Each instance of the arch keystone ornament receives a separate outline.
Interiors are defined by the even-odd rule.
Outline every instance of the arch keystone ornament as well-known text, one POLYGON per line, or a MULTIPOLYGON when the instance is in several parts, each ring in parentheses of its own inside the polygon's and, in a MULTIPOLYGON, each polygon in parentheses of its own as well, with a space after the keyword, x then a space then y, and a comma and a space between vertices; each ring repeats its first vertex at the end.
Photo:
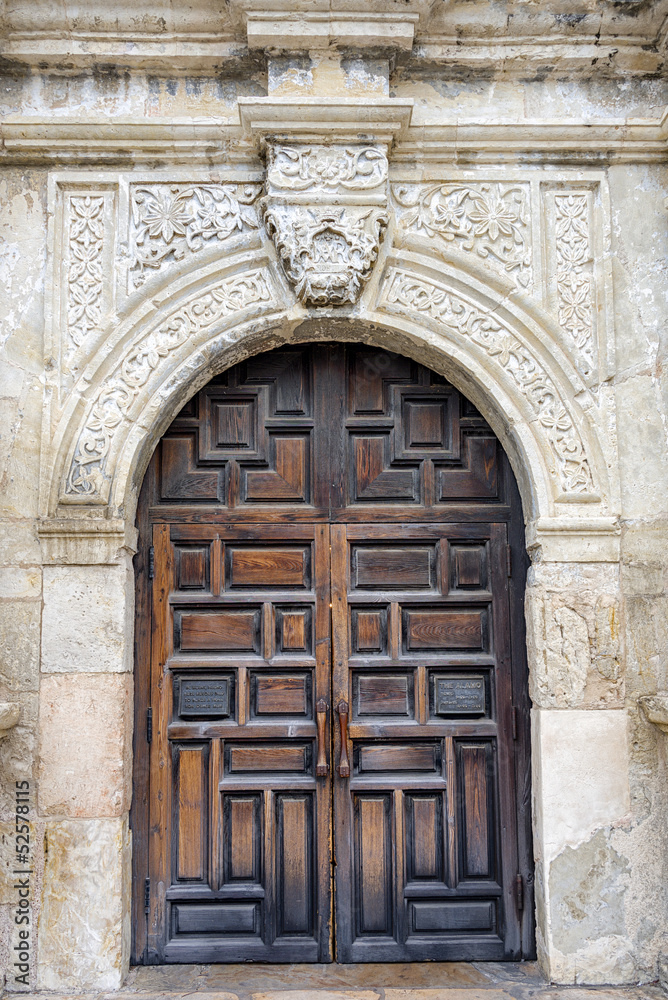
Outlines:
POLYGON ((267 194, 261 203, 267 232, 273 239, 287 277, 304 306, 335 306, 355 303, 377 260, 381 241, 389 219, 386 210, 388 163, 384 145, 342 146, 283 144, 268 142, 267 147, 267 194))

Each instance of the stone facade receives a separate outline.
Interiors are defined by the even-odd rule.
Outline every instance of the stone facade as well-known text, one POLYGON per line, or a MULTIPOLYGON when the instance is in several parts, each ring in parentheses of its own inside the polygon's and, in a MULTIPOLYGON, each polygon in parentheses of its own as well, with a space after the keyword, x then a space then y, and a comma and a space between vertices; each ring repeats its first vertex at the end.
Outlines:
POLYGON ((249 354, 297 340, 361 339, 411 356, 445 375, 476 404, 507 449, 522 495, 531 565, 526 602, 533 741, 533 808, 538 956, 544 970, 556 983, 651 981, 668 946, 668 700, 668 375, 666 371, 668 149, 665 2, 575 3, 499 5, 382 0, 369 3, 233 2, 229 8, 202 0, 180 15, 159 0, 140 0, 133 8, 101 2, 70 18, 52 0, 36 0, 0 20, 3 61, 0 136, 0 323, 0 740, 1 800, 0 956, 9 989, 117 989, 129 961, 132 761, 133 580, 134 520, 139 485, 154 446, 182 405, 213 376, 249 354), (12 951, 24 941, 16 920, 16 787, 30 784, 30 972, 18 982, 12 951))

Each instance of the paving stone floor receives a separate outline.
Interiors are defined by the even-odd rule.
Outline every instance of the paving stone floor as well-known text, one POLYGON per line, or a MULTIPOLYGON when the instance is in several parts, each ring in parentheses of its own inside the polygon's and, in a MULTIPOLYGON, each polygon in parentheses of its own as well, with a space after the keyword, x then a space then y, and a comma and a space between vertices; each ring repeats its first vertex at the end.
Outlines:
MULTIPOLYGON (((57 994, 53 993, 20 994, 42 1000, 106 1000, 186 1000, 196 994, 207 994, 201 1000, 666 1000, 666 994, 655 984, 622 988, 612 987, 556 987, 544 981, 535 963, 418 963, 412 964, 322 965, 265 965, 255 964, 137 967, 132 969, 122 990, 116 993, 57 994)), ((9 993, 7 1000, 16 996, 9 993)))

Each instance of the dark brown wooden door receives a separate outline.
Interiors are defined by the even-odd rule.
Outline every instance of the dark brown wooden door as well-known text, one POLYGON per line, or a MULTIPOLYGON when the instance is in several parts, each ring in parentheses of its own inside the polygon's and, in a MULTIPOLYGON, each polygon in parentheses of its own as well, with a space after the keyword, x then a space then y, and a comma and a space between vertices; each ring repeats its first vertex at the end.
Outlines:
POLYGON ((218 377, 189 402, 157 447, 142 490, 138 558, 134 850, 134 957, 139 962, 509 959, 532 956, 527 697, 521 610, 525 563, 519 498, 507 461, 486 422, 445 380, 407 358, 363 346, 305 345, 253 358, 218 377))

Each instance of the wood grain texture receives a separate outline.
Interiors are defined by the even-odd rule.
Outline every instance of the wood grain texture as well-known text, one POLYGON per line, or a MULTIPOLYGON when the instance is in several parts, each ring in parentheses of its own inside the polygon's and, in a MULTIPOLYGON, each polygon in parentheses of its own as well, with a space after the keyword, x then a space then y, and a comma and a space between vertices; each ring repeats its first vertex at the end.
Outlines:
POLYGON ((138 611, 153 618, 149 643, 138 619, 137 704, 154 708, 153 744, 145 743, 145 712, 137 717, 137 775, 146 790, 133 798, 134 863, 133 956, 140 961, 328 961, 336 952, 341 961, 412 961, 457 957, 457 946, 469 957, 498 960, 532 955, 531 914, 516 912, 513 890, 516 871, 531 875, 528 726, 522 717, 518 741, 512 738, 513 700, 529 711, 522 647, 522 511, 507 460, 482 416, 446 380, 406 358, 368 346, 325 344, 288 347, 244 361, 216 378, 192 398, 159 444, 149 470, 140 510, 139 574, 146 572, 147 544, 155 547, 155 579, 151 588, 138 577, 138 611), (230 714, 207 718, 193 711, 175 719, 173 690, 186 678, 228 683, 230 714), (472 715, 450 680, 484 677, 483 709, 472 715), (198 749, 209 753, 198 806, 193 756, 198 749), (506 576, 507 523, 521 583, 506 576), (146 920, 141 892, 146 874, 151 878, 151 909, 146 920), (336 708, 343 700, 351 712, 341 735, 336 708), (336 920, 332 919, 332 870, 336 879, 336 920), (339 773, 345 746, 352 773, 339 773), (316 704, 328 705, 316 731, 316 704), (181 772, 172 751, 186 754, 181 772))
POLYGON ((357 892, 358 898, 357 908, 360 934, 392 934, 392 898, 390 840, 390 809, 391 797, 387 795, 370 796, 358 796, 356 803, 357 831, 356 839, 359 859, 357 892))
POLYGON ((177 753, 177 789, 178 832, 177 837, 177 859, 176 879, 203 880, 205 873, 205 834, 206 812, 203 808, 207 799, 205 781, 205 769, 206 759, 204 747, 191 748, 179 747, 177 753))

